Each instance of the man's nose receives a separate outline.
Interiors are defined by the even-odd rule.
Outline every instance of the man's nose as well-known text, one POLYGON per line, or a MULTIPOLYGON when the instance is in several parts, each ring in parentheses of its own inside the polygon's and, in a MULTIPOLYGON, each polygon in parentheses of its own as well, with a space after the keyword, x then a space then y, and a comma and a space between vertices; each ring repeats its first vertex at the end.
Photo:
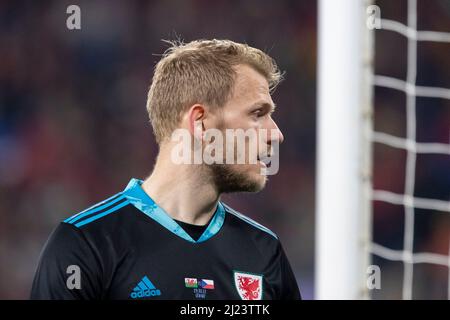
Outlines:
POLYGON ((272 143, 276 141, 281 144, 284 140, 284 136, 283 134, 277 125, 275 121, 271 118, 270 119, 270 123, 268 133, 268 142, 272 143))

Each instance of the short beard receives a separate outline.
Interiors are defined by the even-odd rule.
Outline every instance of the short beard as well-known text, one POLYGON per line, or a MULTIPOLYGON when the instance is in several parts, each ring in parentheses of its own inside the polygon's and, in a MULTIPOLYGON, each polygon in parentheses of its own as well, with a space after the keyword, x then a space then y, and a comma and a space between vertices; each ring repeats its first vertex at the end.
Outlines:
MULTIPOLYGON (((233 170, 230 165, 224 164, 218 164, 214 163, 206 166, 209 172, 209 176, 212 178, 213 182, 217 189, 219 193, 249 192, 258 192, 262 190, 265 186, 266 180, 262 184, 257 181, 253 181, 247 176, 244 173, 233 170)), ((223 114, 220 114, 219 121, 217 128, 223 132, 225 132, 226 127, 223 118, 223 114)))
POLYGON ((223 164, 214 164, 208 166, 211 173, 212 178, 220 194, 221 193, 246 192, 259 192, 264 188, 265 184, 260 182, 251 180, 250 178, 243 173, 234 171, 229 165, 223 164))

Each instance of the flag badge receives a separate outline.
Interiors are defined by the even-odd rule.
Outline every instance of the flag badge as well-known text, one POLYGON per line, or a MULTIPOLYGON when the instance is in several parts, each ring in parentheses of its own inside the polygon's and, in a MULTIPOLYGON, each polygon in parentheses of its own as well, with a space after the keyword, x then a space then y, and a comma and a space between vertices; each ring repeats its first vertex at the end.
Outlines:
POLYGON ((239 295, 242 300, 261 300, 263 292, 263 276, 249 273, 243 272, 234 271, 234 283, 239 295))
POLYGON ((213 280, 205 279, 201 279, 200 282, 199 286, 204 289, 214 289, 214 282, 213 280))
POLYGON ((188 288, 196 288, 198 287, 198 283, 196 278, 185 278, 185 287, 188 288))

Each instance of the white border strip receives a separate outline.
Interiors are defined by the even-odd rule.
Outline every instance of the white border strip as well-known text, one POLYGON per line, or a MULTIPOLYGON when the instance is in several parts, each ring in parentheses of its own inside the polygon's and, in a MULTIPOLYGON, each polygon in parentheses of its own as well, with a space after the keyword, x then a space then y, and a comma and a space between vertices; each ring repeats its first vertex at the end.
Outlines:
POLYGON ((372 141, 390 146, 391 147, 402 149, 422 154, 439 154, 450 155, 450 144, 436 143, 419 143, 408 139, 402 138, 381 132, 372 132, 372 141))
POLYGON ((379 86, 393 89, 405 92, 405 93, 410 94, 421 97, 439 98, 446 99, 450 99, 450 89, 446 88, 434 87, 418 86, 412 85, 402 80, 386 76, 377 75, 373 77, 373 84, 379 86))
POLYGON ((440 265, 450 267, 450 260, 448 256, 439 254, 425 252, 423 253, 418 253, 410 254, 410 252, 406 251, 393 250, 375 243, 370 244, 370 252, 385 259, 393 261, 402 261, 414 264, 424 263, 440 265))
POLYGON ((377 201, 382 201, 398 205, 403 205, 407 207, 411 207, 419 209, 436 210, 434 211, 449 212, 450 214, 450 201, 446 201, 442 200, 421 198, 408 196, 401 194, 397 194, 389 191, 381 190, 374 190, 372 193, 372 200, 377 201))
POLYGON ((450 32, 425 31, 417 31, 413 28, 411 28, 397 21, 386 19, 381 19, 381 29, 396 32, 410 39, 413 39, 419 41, 426 41, 439 42, 450 43, 450 32))

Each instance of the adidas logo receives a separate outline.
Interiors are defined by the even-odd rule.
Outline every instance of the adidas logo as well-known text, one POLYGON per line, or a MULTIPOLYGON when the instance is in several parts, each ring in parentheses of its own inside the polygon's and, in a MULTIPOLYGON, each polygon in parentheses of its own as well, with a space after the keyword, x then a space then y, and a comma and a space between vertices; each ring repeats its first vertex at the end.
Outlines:
POLYGON ((134 289, 130 296, 133 299, 148 297, 160 296, 161 295, 161 291, 155 287, 151 281, 150 281, 146 275, 142 279, 134 289))

